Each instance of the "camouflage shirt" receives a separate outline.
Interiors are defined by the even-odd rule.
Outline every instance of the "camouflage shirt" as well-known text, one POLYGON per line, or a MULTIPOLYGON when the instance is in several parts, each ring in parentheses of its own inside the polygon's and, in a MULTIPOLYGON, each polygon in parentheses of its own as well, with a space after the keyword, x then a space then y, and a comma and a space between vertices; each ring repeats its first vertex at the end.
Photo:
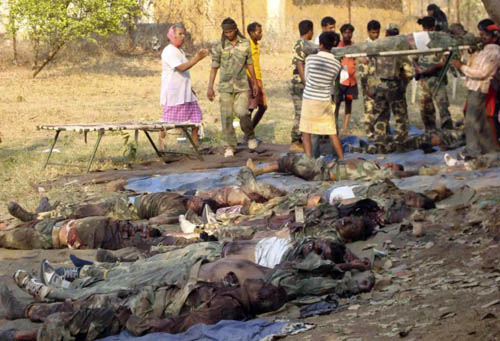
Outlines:
POLYGON ((294 81, 300 83, 301 81, 298 70, 297 64, 299 61, 304 63, 305 68, 305 61, 308 55, 317 53, 318 49, 316 45, 314 45, 311 41, 307 41, 302 39, 298 39, 293 48, 293 52, 292 65, 294 66, 292 82, 294 81))
POLYGON ((237 36, 237 41, 234 46, 227 40, 223 49, 222 47, 222 43, 218 42, 212 50, 212 68, 220 68, 219 91, 225 93, 230 93, 248 91, 249 87, 248 82, 248 78, 246 72, 246 66, 253 64, 249 39, 237 36))

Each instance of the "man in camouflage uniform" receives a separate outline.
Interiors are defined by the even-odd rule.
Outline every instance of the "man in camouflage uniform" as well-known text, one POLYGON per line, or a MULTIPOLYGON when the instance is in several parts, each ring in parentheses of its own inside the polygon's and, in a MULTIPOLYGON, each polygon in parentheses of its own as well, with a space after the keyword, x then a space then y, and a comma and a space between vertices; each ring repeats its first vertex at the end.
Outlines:
POLYGON ((230 18, 226 18, 222 23, 223 34, 220 42, 215 45, 212 51, 212 64, 207 95, 209 100, 213 101, 215 97, 214 84, 217 73, 220 67, 220 78, 219 85, 222 131, 225 141, 226 148, 225 157, 233 157, 236 150, 237 141, 233 125, 233 115, 237 115, 240 119, 240 125, 247 141, 249 149, 256 149, 258 145, 255 135, 251 115, 248 110, 248 101, 249 79, 252 86, 253 96, 257 96, 258 92, 258 87, 256 82, 251 53, 250 42, 240 33, 234 20, 230 18), (250 77, 247 77, 246 70, 248 70, 250 77))
POLYGON ((302 106, 302 100, 305 83, 305 61, 307 56, 315 52, 315 47, 311 42, 313 35, 313 23, 309 20, 304 20, 299 23, 299 30, 301 37, 294 45, 294 55, 292 61, 292 65, 294 66, 293 75, 291 82, 291 94, 294 106, 294 114, 293 125, 291 133, 291 139, 292 143, 291 148, 291 152, 302 152, 303 148, 301 140, 301 132, 299 131, 300 117, 302 106))
MULTIPOLYGON (((441 122, 440 129, 453 129, 453 124, 449 108, 449 103, 446 86, 447 86, 447 76, 439 86, 434 96, 434 92, 439 80, 440 74, 445 64, 445 57, 441 54, 435 54, 433 55, 424 55, 420 56, 415 60, 416 76, 419 79, 418 86, 420 97, 419 104, 419 108, 424 126, 426 131, 434 130, 437 128, 436 123, 436 113, 434 99, 440 115, 441 122)), ((421 20, 424 31, 429 32, 433 32, 436 28, 434 17, 425 17, 421 20)))
POLYGON ((362 159, 348 159, 343 162, 333 162, 328 163, 321 159, 315 159, 306 155, 290 155, 282 157, 277 161, 272 162, 262 167, 253 167, 252 171, 256 176, 261 175, 266 173, 277 172, 293 175, 308 181, 329 181, 352 180, 374 180, 404 177, 414 175, 410 172, 403 172, 402 166, 389 163, 385 164, 379 164, 374 161, 370 161, 362 159))
MULTIPOLYGON (((369 139, 373 139, 373 125, 375 118, 373 115, 374 100, 373 96, 379 80, 375 75, 375 58, 360 58, 356 64, 358 73, 363 91, 363 100, 365 113, 364 120, 365 134, 369 139)), ((373 42, 379 38, 380 30, 380 22, 373 20, 368 23, 367 27, 368 37, 366 41, 373 42)))
MULTIPOLYGON (((373 114, 375 118, 373 142, 376 144, 386 144, 392 140, 389 134, 389 123, 391 110, 395 117, 396 129, 394 141, 397 143, 402 143, 407 139, 409 123, 404 82, 402 78, 402 72, 404 65, 405 57, 376 57, 376 76, 380 79, 380 83, 377 85, 374 98, 375 102, 373 114)), ((392 31, 399 30, 393 23, 388 27, 388 31, 392 31)))

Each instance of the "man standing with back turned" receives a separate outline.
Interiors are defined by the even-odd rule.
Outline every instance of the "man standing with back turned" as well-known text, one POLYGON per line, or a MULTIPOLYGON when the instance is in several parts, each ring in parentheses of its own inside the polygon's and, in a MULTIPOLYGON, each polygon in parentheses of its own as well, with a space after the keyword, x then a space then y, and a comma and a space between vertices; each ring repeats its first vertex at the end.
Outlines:
POLYGON ((210 101, 215 99, 214 84, 218 69, 221 69, 219 85, 222 132, 225 140, 225 157, 233 157, 236 150, 237 142, 233 124, 233 113, 237 115, 240 119, 241 128, 245 135, 250 150, 257 149, 258 143, 255 137, 253 124, 248 109, 248 78, 246 72, 248 70, 253 93, 253 97, 257 95, 258 89, 256 82, 249 40, 244 37, 238 30, 236 22, 232 18, 227 18, 223 20, 221 27, 223 31, 220 43, 217 43, 212 50, 212 67, 210 75, 207 96, 210 101))

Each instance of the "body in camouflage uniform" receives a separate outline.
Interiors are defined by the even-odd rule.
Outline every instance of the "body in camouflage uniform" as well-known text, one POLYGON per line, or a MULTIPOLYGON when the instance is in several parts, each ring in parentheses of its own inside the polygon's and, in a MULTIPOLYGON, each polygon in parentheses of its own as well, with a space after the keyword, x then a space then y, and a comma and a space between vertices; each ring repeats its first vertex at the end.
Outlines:
MULTIPOLYGON (((333 48, 332 52, 336 57, 341 57, 347 54, 362 53, 368 53, 372 54, 387 51, 411 50, 417 49, 413 33, 408 35, 400 35, 381 38, 374 42, 362 42, 355 45, 339 48, 333 48)), ((430 41, 427 45, 428 48, 449 48, 464 45, 476 45, 481 42, 481 38, 475 36, 471 34, 467 34, 463 36, 456 36, 443 32, 424 32, 428 34, 430 41)))
POLYGON ((293 125, 291 133, 291 137, 292 143, 301 141, 301 132, 299 131, 300 117, 302 106, 303 93, 305 85, 303 84, 298 71, 297 64, 300 60, 305 66, 305 61, 308 55, 317 53, 317 49, 311 41, 300 39, 294 44, 294 55, 292 61, 292 65, 294 66, 293 75, 290 86, 290 91, 294 107, 294 114, 293 125))
MULTIPOLYGON (((429 74, 421 74, 418 84, 418 90, 420 94, 419 105, 422 121, 426 131, 434 130, 437 129, 436 120, 436 111, 434 101, 435 100, 440 116, 440 129, 453 129, 453 124, 449 108, 449 101, 447 93, 447 78, 445 77, 443 81, 439 86, 435 95, 432 94, 437 84, 438 84, 441 68, 429 74)), ((420 70, 423 71, 430 69, 443 62, 443 55, 423 55, 418 58, 416 62, 420 70)))
POLYGON ((402 152, 407 152, 419 149, 425 149, 434 146, 443 146, 447 149, 454 149, 459 147, 465 145, 465 135, 463 131, 457 130, 437 130, 435 131, 428 131, 423 134, 409 137, 402 143, 390 142, 386 144, 378 144, 364 145, 360 147, 356 147, 350 146, 349 149, 352 152, 375 154, 381 154, 392 153, 397 151, 402 152), (434 141, 434 136, 438 137, 440 141, 437 145, 434 141))
POLYGON ((328 163, 320 159, 316 159, 303 155, 284 156, 278 160, 278 172, 291 174, 308 181, 329 181, 352 180, 374 180, 399 177, 398 173, 391 169, 382 167, 376 162, 359 159, 353 159, 345 160, 345 165, 335 162, 328 163))
POLYGON ((395 141, 401 143, 407 138, 409 123, 404 83, 401 77, 403 66, 403 57, 378 57, 376 61, 376 74, 380 79, 380 84, 376 87, 374 99, 375 101, 373 113, 375 120, 373 142, 380 144, 385 144, 391 140, 388 134, 389 130, 389 123, 391 110, 394 116, 396 124, 395 141))
POLYGON ((233 115, 239 116, 241 128, 248 140, 254 139, 255 135, 250 113, 248 111, 248 92, 249 86, 248 77, 246 73, 246 67, 253 64, 249 40, 241 36, 237 35, 236 41, 235 45, 223 38, 224 44, 220 41, 215 45, 212 51, 212 69, 220 69, 220 78, 219 82, 220 102, 222 131, 224 136, 226 146, 236 150, 237 141, 233 125, 233 115))

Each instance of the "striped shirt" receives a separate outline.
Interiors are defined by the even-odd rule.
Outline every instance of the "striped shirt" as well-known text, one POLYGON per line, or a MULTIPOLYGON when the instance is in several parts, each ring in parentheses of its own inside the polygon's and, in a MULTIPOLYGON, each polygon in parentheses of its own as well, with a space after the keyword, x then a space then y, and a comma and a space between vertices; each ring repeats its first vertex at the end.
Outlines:
POLYGON ((487 44, 478 54, 473 56, 467 66, 463 66, 461 69, 466 76, 465 86, 470 90, 484 93, 488 93, 491 80, 500 66, 500 46, 493 44, 487 44))
POLYGON ((341 64, 330 52, 321 51, 317 54, 308 56, 306 60, 305 71, 305 78, 306 82, 303 94, 303 98, 320 101, 331 101, 331 96, 335 80, 337 77, 341 68, 341 64))

